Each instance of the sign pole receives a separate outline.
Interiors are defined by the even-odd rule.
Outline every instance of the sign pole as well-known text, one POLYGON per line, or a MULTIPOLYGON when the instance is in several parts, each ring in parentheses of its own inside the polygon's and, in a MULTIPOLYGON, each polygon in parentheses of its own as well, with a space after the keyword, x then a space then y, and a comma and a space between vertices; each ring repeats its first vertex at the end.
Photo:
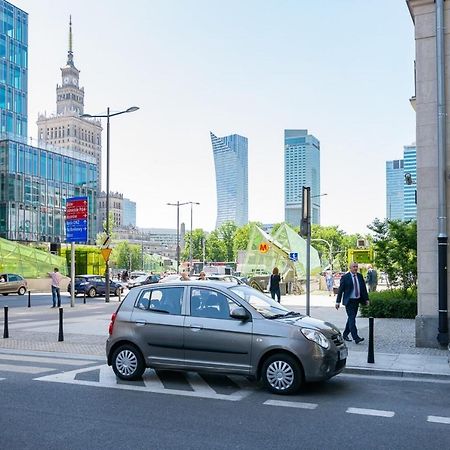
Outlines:
POLYGON ((74 242, 71 242, 71 299, 70 303, 71 307, 75 307, 75 246, 74 242))

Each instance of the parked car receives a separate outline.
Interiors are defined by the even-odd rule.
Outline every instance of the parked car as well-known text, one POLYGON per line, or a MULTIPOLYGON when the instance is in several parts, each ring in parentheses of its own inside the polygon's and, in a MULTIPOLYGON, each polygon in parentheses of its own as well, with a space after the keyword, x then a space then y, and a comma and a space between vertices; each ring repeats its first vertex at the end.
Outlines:
POLYGON ((248 284, 243 280, 247 280, 248 279, 242 277, 238 277, 234 275, 219 275, 207 274, 205 279, 212 281, 217 281, 232 282, 238 284, 248 284))
POLYGON ((155 274, 147 274, 149 275, 144 275, 136 278, 128 282, 128 288, 132 289, 131 288, 143 285, 156 283, 160 280, 160 276, 155 274))
MULTIPOLYGON (((97 275, 77 275, 75 278, 75 295, 82 294, 86 293, 86 296, 90 297, 94 297, 100 295, 105 295, 106 291, 106 281, 105 277, 97 275)), ((123 292, 123 286, 119 283, 115 281, 110 280, 110 294, 117 296, 123 292)), ((71 292, 71 283, 69 283, 68 288, 68 292, 71 292)))
POLYGON ((170 274, 160 278, 159 283, 165 283, 175 281, 179 281, 182 275, 174 273, 176 274, 170 274))
POLYGON ((246 285, 201 280, 191 281, 181 281, 143 286, 132 289, 111 318, 106 348, 107 361, 119 379, 134 380, 141 378, 146 368, 182 370, 242 375, 257 380, 261 379, 271 392, 279 394, 295 393, 303 383, 329 379, 342 371, 346 365, 347 348, 339 330, 332 324, 311 318, 287 309, 264 294, 246 285))
POLYGON ((0 274, 0 293, 5 296, 12 293, 20 295, 24 295, 27 290, 27 282, 22 276, 15 274, 8 273, 0 274))
POLYGON ((147 274, 146 272, 142 271, 132 271, 129 276, 130 279, 133 280, 138 278, 139 277, 146 276, 147 274))

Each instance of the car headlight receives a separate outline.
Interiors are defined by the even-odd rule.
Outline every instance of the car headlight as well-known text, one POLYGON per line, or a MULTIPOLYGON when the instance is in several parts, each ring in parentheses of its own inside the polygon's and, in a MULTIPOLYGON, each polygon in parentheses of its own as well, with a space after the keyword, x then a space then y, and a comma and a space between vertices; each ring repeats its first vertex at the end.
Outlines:
POLYGON ((306 328, 302 328, 301 331, 302 333, 307 339, 316 343, 325 349, 328 349, 330 346, 329 340, 320 332, 316 330, 306 328))

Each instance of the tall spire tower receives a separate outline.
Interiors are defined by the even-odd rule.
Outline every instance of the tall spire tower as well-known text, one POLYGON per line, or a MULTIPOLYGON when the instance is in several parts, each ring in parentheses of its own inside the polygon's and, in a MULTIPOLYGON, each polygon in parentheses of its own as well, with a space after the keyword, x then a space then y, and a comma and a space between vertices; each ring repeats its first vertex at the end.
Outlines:
POLYGON ((37 123, 38 127, 38 139, 39 145, 50 144, 56 148, 67 149, 87 155, 96 159, 98 179, 94 180, 98 192, 100 191, 101 171, 101 134, 102 130, 101 123, 98 119, 80 118, 84 111, 84 88, 79 88, 79 76, 80 72, 76 67, 74 62, 73 45, 72 20, 70 15, 68 48, 66 65, 61 68, 62 83, 56 86, 56 115, 47 116, 43 114, 39 114, 37 123))

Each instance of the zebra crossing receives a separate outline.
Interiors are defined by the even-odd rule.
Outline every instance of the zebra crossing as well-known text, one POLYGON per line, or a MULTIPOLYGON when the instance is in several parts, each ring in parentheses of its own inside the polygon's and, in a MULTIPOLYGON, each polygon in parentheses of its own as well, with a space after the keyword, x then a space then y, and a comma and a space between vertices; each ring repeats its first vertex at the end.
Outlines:
POLYGON ((105 364, 39 377, 33 379, 39 381, 74 384, 112 389, 118 389, 174 395, 232 401, 240 401, 255 390, 255 385, 241 377, 206 375, 190 372, 185 373, 147 369, 141 381, 123 381, 117 378, 111 367, 105 364))
POLYGON ((8 378, 8 375, 18 373, 36 375, 52 372, 59 372, 67 368, 80 367, 84 367, 91 365, 98 364, 102 359, 98 357, 92 357, 88 355, 82 356, 75 356, 58 353, 30 351, 13 351, 6 349, 0 349, 0 382, 8 378))

